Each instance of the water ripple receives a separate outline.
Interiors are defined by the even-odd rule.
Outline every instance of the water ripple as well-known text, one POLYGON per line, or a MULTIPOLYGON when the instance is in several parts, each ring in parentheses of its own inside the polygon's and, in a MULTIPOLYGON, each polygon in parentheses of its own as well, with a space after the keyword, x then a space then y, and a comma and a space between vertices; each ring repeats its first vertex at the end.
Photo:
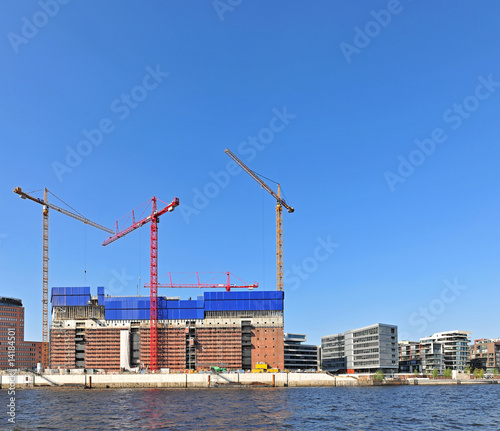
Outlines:
MULTIPOLYGON (((16 430, 52 430, 56 431, 101 430, 306 430, 365 430, 369 431, 404 430, 465 430, 475 428, 490 430, 500 429, 500 410, 498 404, 500 385, 476 386, 456 385, 443 387, 431 386, 295 388, 167 389, 107 389, 103 390, 61 389, 38 389, 18 391, 16 399, 17 403, 16 430)), ((0 429, 8 429, 6 418, 0 429)))

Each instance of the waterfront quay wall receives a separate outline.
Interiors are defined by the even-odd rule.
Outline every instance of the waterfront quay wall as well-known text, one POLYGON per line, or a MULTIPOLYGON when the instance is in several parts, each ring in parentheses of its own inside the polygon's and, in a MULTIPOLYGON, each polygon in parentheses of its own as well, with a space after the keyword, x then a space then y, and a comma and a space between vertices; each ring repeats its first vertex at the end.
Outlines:
POLYGON ((381 381, 344 376, 334 376, 324 373, 257 373, 183 374, 80 374, 37 374, 27 373, 14 376, 5 374, 0 375, 1 388, 6 389, 14 385, 18 388, 27 389, 36 387, 123 388, 195 388, 238 387, 308 387, 337 386, 341 387, 350 386, 382 386, 405 385, 441 385, 474 384, 497 384, 498 380, 485 379, 465 380, 457 380, 453 379, 439 380, 422 378, 402 379, 388 379, 381 381))
POLYGON ((2 389, 8 388, 14 381, 17 388, 48 387, 81 387, 90 386, 94 388, 146 388, 150 387, 181 388, 235 387, 240 386, 254 386, 299 387, 355 385, 355 380, 337 378, 321 373, 254 373, 188 374, 63 374, 33 374, 20 374, 14 377, 6 374, 0 375, 2 389))

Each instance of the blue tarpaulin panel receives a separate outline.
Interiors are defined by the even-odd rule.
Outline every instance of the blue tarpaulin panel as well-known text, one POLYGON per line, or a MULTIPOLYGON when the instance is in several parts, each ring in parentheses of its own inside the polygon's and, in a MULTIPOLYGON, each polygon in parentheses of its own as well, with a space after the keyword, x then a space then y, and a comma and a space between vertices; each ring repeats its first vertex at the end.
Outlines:
POLYGON ((55 306, 66 306, 66 296, 53 296, 51 301, 54 307, 55 306))
POLYGON ((56 295, 52 297, 52 301, 53 306, 83 306, 88 305, 88 301, 90 300, 90 295, 68 295, 70 296, 62 295, 56 295))
MULTIPOLYGON (((203 319, 206 311, 238 311, 283 310, 283 304, 284 292, 276 291, 233 291, 229 292, 205 292, 194 300, 168 300, 164 297, 158 297, 158 318, 163 320, 168 319, 203 319)), ((104 287, 98 287, 98 305, 105 305, 105 318, 111 320, 149 320, 150 314, 150 299, 146 297, 104 297, 104 287)), ((53 287, 51 291, 52 306, 87 306, 90 299, 90 287, 53 287)))
POLYGON ((80 296, 84 295, 86 296, 90 296, 90 287, 53 287, 51 290, 51 298, 54 296, 80 296))
POLYGON ((187 309, 196 308, 197 304, 197 301, 187 300, 181 300, 180 303, 180 308, 183 309, 187 309))
POLYGON ((149 309, 150 305, 150 300, 147 298, 122 297, 119 298, 114 297, 104 297, 104 304, 106 308, 117 309, 149 309))

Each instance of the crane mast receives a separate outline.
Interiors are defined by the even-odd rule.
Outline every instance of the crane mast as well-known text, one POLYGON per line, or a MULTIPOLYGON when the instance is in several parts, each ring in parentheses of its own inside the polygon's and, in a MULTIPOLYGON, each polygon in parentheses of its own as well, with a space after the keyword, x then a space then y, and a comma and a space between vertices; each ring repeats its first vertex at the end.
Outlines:
MULTIPOLYGON (((283 239, 282 216, 282 204, 277 200, 276 211, 276 248, 277 270, 277 291, 283 291, 283 239)), ((281 198, 280 184, 277 184, 277 195, 280 200, 281 198)))
POLYGON ((28 199, 42 205, 43 207, 43 261, 42 312, 43 316, 42 321, 42 342, 49 342, 48 319, 48 290, 49 268, 49 209, 55 210, 78 220, 84 223, 112 234, 113 231, 82 216, 69 211, 48 202, 48 189, 44 187, 44 195, 43 200, 35 197, 23 191, 20 187, 16 187, 12 191, 17 194, 23 199, 28 199))
POLYGON ((135 221, 135 214, 133 210, 131 213, 133 222, 131 226, 120 231, 117 224, 116 234, 105 240, 102 245, 105 246, 135 230, 149 222, 151 223, 150 240, 150 333, 150 370, 155 373, 158 369, 158 353, 157 316, 158 268, 158 226, 159 217, 167 212, 172 212, 179 204, 179 199, 174 197, 173 201, 161 210, 157 211, 157 198, 153 197, 151 200, 152 205, 151 214, 138 221, 135 221))
POLYGON ((276 206, 276 249, 277 271, 277 291, 283 291, 283 240, 282 217, 282 207, 285 207, 289 213, 294 212, 294 208, 288 205, 281 196, 281 190, 279 182, 277 185, 277 193, 273 190, 254 172, 249 168, 233 153, 229 149, 225 149, 225 153, 231 158, 263 188, 275 198, 277 203, 276 206))
POLYGON ((49 212, 47 204, 48 204, 48 191, 45 187, 44 192, 43 219, 43 265, 42 308, 42 342, 49 342, 48 329, 48 280, 49 258, 49 212))

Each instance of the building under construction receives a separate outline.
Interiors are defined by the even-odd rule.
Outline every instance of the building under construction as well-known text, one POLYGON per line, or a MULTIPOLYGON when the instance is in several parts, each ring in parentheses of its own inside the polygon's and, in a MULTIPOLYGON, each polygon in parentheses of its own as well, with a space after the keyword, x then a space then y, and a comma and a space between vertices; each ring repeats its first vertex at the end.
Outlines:
MULTIPOLYGON (((257 364, 266 364, 271 368, 284 370, 283 291, 249 291, 206 292, 194 300, 182 300, 178 297, 159 296, 157 303, 157 354, 158 368, 174 371, 194 370, 203 371, 215 366, 232 370, 249 370, 257 368, 257 364)), ((150 299, 146 297, 106 296, 103 287, 97 287, 97 295, 92 296, 89 287, 54 287, 51 294, 52 312, 52 324, 50 332, 50 368, 81 369, 96 369, 114 372, 130 369, 150 369, 150 299)))

